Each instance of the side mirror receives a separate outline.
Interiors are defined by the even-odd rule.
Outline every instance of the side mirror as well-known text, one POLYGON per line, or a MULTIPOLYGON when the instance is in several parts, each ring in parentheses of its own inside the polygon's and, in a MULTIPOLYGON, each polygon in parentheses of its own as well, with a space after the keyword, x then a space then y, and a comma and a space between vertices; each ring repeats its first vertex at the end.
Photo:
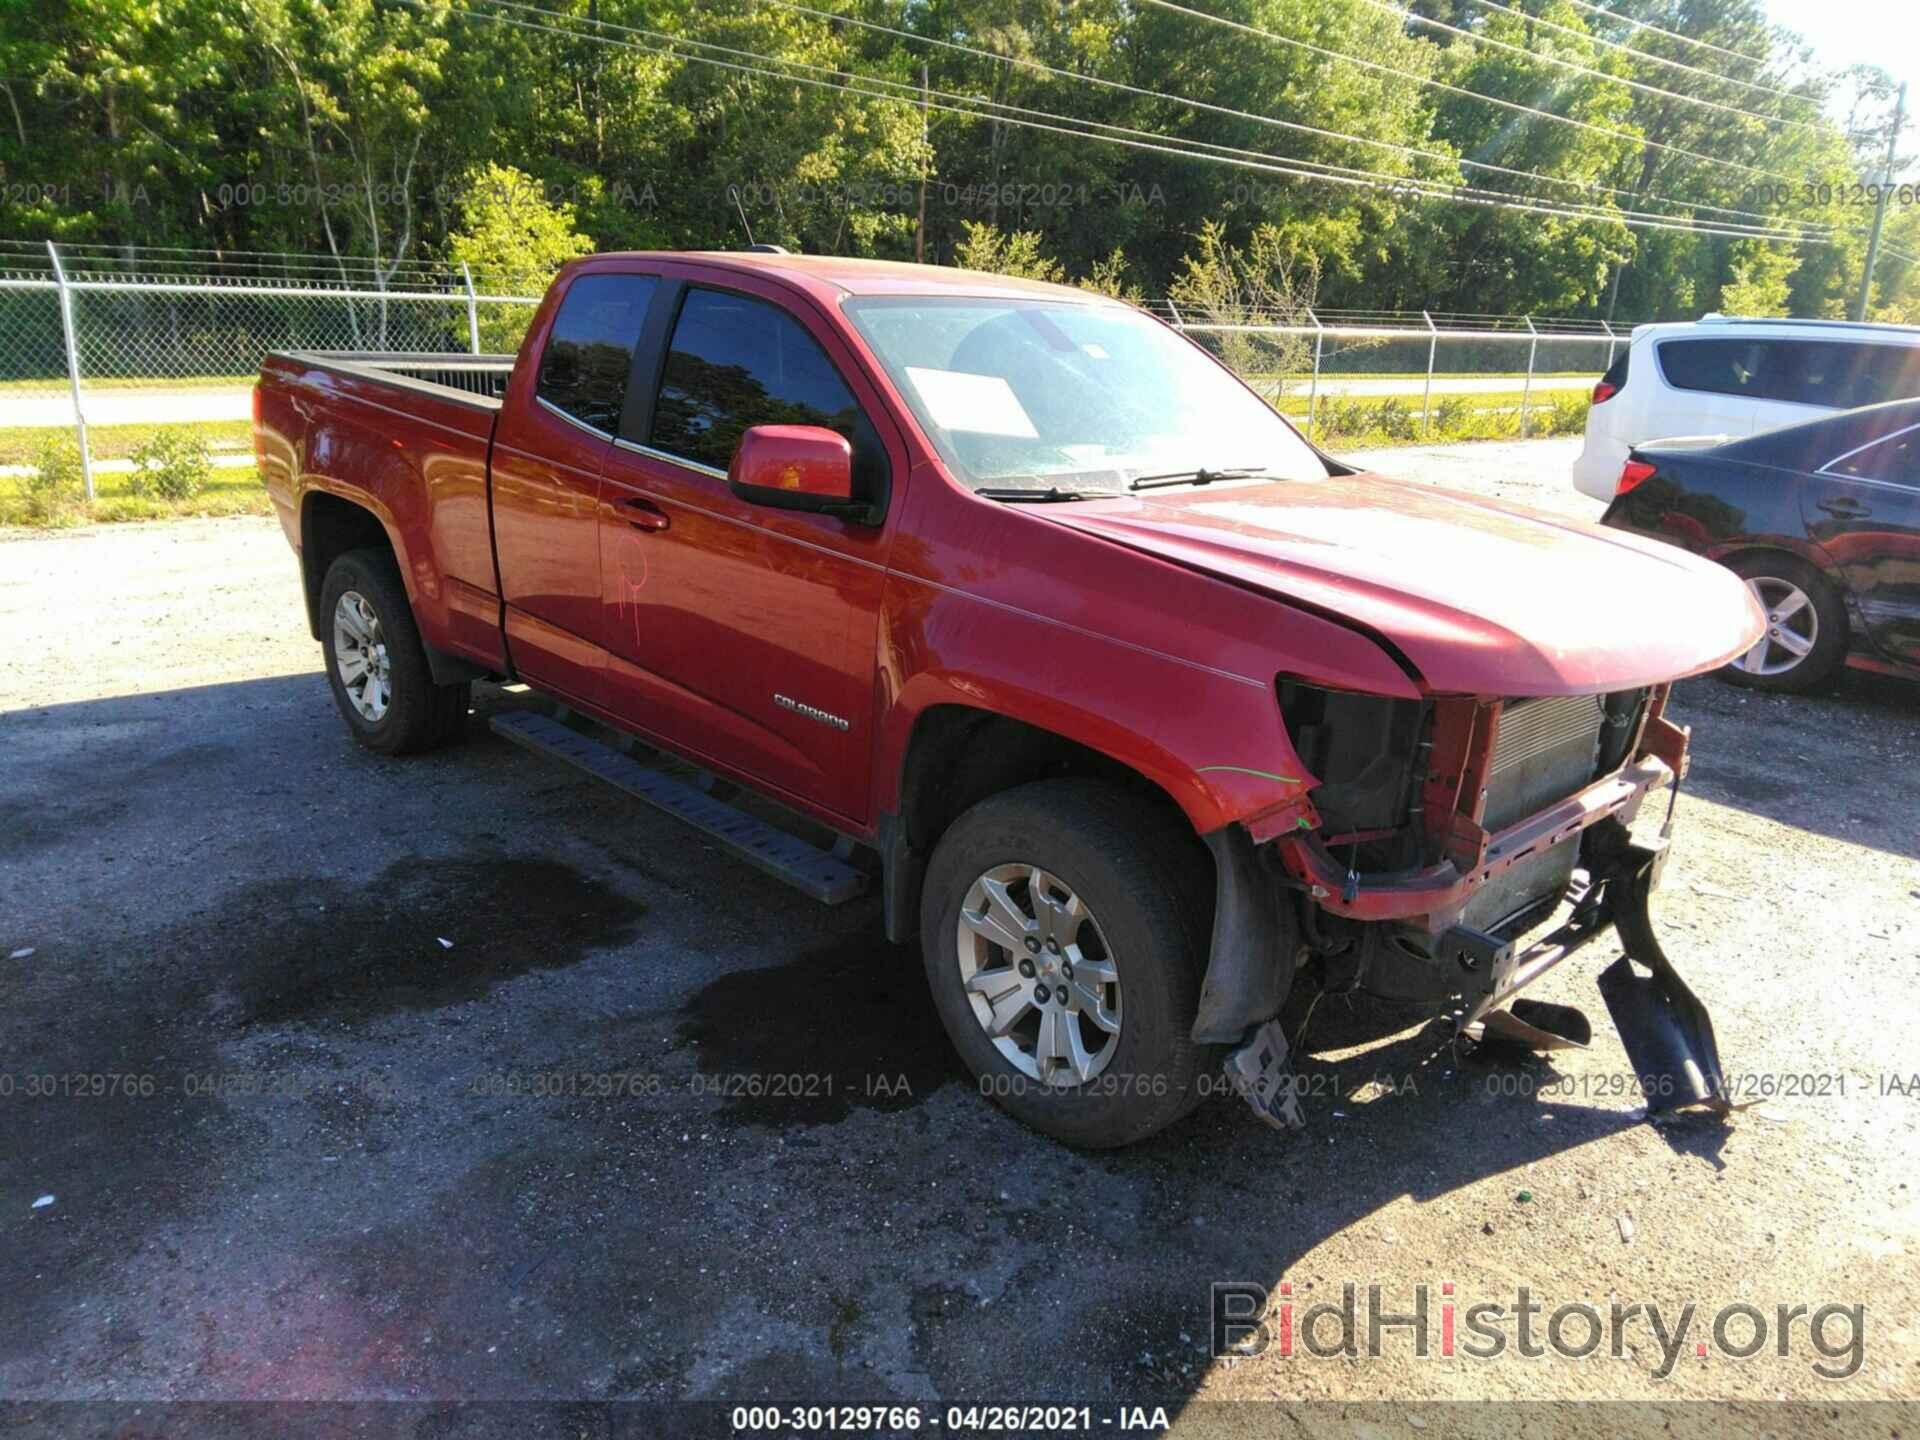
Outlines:
POLYGON ((742 500, 765 507, 836 515, 860 523, 877 523, 868 505, 853 498, 851 445, 843 436, 822 426, 766 425, 751 427, 740 437, 728 475, 730 490, 742 500))

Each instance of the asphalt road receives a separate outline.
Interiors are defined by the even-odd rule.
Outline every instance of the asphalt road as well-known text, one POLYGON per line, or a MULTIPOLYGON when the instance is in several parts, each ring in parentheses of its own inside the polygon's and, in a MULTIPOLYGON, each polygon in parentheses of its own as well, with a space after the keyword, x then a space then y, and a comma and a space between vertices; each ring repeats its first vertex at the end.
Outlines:
MULTIPOLYGON (((876 902, 822 910, 621 796, 475 732, 442 755, 383 763, 349 743, 304 630, 292 560, 272 521, 243 518, 0 538, 0 1399, 621 1399, 1157 1402, 1195 1434, 1311 1429, 1321 1402, 1578 1398, 1660 1401, 1667 1426, 1709 1434, 1724 1422, 1676 1401, 1816 1401, 1804 1426, 1755 1408, 1750 1424, 1896 1434, 1905 1420, 1831 1406, 1916 1393, 1919 1203, 1920 729, 1913 690, 1853 679, 1834 697, 1776 701, 1696 680, 1677 697, 1698 755, 1656 915, 1680 969, 1712 1008, 1727 1068, 1765 1103, 1730 1126, 1646 1124, 1591 976, 1609 955, 1564 966, 1539 991, 1594 1017, 1592 1049, 1505 1065, 1454 1052, 1440 1028, 1396 1007, 1329 1001, 1309 1035, 1307 1133, 1278 1136, 1224 1097, 1156 1140, 1119 1154, 1077 1154, 1025 1132, 982 1099, 949 1055, 913 951, 884 944, 876 902), (1643 1312, 1626 1320, 1620 1354, 1421 1358, 1392 1330, 1379 1357, 1208 1360, 1209 1282, 1290 1283, 1298 1307, 1378 1283, 1387 1311, 1446 1303, 1657 1305, 1669 1331, 1692 1304, 1691 1330, 1665 1348, 1643 1312), (1749 1359, 1718 1343, 1712 1317, 1734 1301, 1757 1306, 1769 1337, 1749 1359), (1865 1307, 1813 1343, 1803 1321, 1777 1353, 1776 1305, 1865 1307)), ((1570 441, 1390 454, 1391 469, 1591 513, 1565 482, 1570 441)), ((1413 1411, 1357 1409, 1377 1435, 1412 1435, 1413 1411)), ((197 1433, 173 1411, 127 1420, 143 1434, 197 1433)), ((1619 1433, 1623 1412, 1593 1411, 1591 1433, 1619 1433)), ((75 1412, 26 1411, 57 1434, 75 1412)), ((423 1419, 416 1434, 482 1433, 423 1419)), ((524 701, 487 690, 480 710, 524 701)))
MULTIPOLYGON (((250 416, 251 386, 168 387, 163 381, 148 387, 132 388, 96 386, 83 389, 83 407, 90 425, 151 424, 243 420, 250 416)), ((0 428, 71 425, 73 404, 65 386, 54 385, 43 391, 0 391, 0 428)), ((1321 396, 1400 396, 1418 400, 1426 390, 1423 379, 1322 376, 1319 388, 1321 396)), ((1525 383, 1518 377, 1437 376, 1433 382, 1434 396, 1519 392, 1525 383)), ((1534 383, 1535 394, 1592 388, 1594 376, 1539 376, 1534 383)), ((1293 382, 1289 388, 1305 394, 1306 381, 1293 382)))
MULTIPOLYGON (((170 387, 162 381, 145 388, 83 387, 82 407, 89 425, 154 424, 244 420, 251 414, 251 385, 170 387)), ((72 400, 67 388, 56 386, 43 391, 0 391, 0 429, 15 427, 66 426, 72 425, 72 400)))

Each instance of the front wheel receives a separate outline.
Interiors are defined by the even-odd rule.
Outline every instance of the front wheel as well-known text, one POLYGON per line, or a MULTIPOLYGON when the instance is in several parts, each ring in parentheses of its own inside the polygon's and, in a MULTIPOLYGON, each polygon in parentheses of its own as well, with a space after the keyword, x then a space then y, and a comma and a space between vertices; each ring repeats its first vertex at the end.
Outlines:
POLYGON ((338 708, 358 742, 378 754, 396 755, 438 748, 456 736, 463 725, 470 700, 469 684, 436 685, 399 574, 390 557, 377 550, 361 549, 339 556, 328 569, 321 589, 322 641, 329 682, 338 708))
POLYGON ((1830 583, 1812 566, 1793 556, 1769 552, 1734 558, 1729 567, 1742 577, 1767 617, 1767 630, 1755 645, 1724 668, 1721 675, 1733 684, 1775 692, 1806 693, 1828 684, 1844 662, 1848 646, 1848 623, 1845 605, 1830 583))
POLYGON ((1124 1145, 1151 1135, 1193 1108, 1216 1052, 1190 1040, 1205 953, 1205 897, 1212 896, 1204 853, 1191 837, 1116 788, 1076 779, 1031 783, 980 802, 954 822, 931 856, 922 902, 922 947, 932 994, 948 1034, 989 1098, 1035 1129, 1071 1144, 1100 1148, 1124 1145))

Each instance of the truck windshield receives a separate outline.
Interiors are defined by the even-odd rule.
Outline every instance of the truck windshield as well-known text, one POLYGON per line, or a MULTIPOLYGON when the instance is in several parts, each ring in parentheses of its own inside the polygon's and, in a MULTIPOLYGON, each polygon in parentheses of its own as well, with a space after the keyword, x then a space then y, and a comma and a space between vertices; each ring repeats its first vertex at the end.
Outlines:
POLYGON ((1142 477, 1325 479, 1324 462, 1276 412, 1183 338, 1130 306, 996 298, 869 298, 849 299, 844 308, 909 403, 956 478, 975 489, 1038 488, 1093 494, 1123 490, 1142 477))

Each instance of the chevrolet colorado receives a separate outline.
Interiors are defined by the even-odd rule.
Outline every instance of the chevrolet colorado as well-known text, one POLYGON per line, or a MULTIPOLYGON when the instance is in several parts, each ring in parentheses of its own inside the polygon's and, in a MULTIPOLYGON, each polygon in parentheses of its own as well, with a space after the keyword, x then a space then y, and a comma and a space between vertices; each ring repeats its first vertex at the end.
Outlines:
POLYGON ((559 273, 515 357, 282 352, 265 360, 254 403, 258 462, 304 578, 309 617, 341 715, 361 744, 388 756, 441 745, 462 728, 474 679, 516 680, 556 701, 560 718, 511 708, 491 721, 512 738, 626 786, 827 901, 878 883, 889 938, 918 937, 939 1015, 982 1090, 1026 1123, 1076 1145, 1124 1145, 1179 1118, 1223 1076, 1271 1124, 1301 1123, 1282 1003, 1297 986, 1431 1002, 1469 1036, 1539 1047, 1586 1043, 1585 1017, 1514 993, 1584 944, 1611 932, 1624 953, 1598 978, 1650 1106, 1728 1108, 1709 1020, 1654 939, 1647 904, 1668 840, 1630 827, 1644 798, 1684 776, 1688 733, 1664 716, 1670 684, 1748 651, 1763 623, 1743 584, 1719 567, 1656 542, 1358 472, 1318 450, 1203 349, 1136 308, 1069 288, 931 267, 767 253, 643 253, 594 256, 559 273), (739 793, 796 821, 781 834, 727 796, 739 793), (627 752, 580 731, 613 730, 627 752))

